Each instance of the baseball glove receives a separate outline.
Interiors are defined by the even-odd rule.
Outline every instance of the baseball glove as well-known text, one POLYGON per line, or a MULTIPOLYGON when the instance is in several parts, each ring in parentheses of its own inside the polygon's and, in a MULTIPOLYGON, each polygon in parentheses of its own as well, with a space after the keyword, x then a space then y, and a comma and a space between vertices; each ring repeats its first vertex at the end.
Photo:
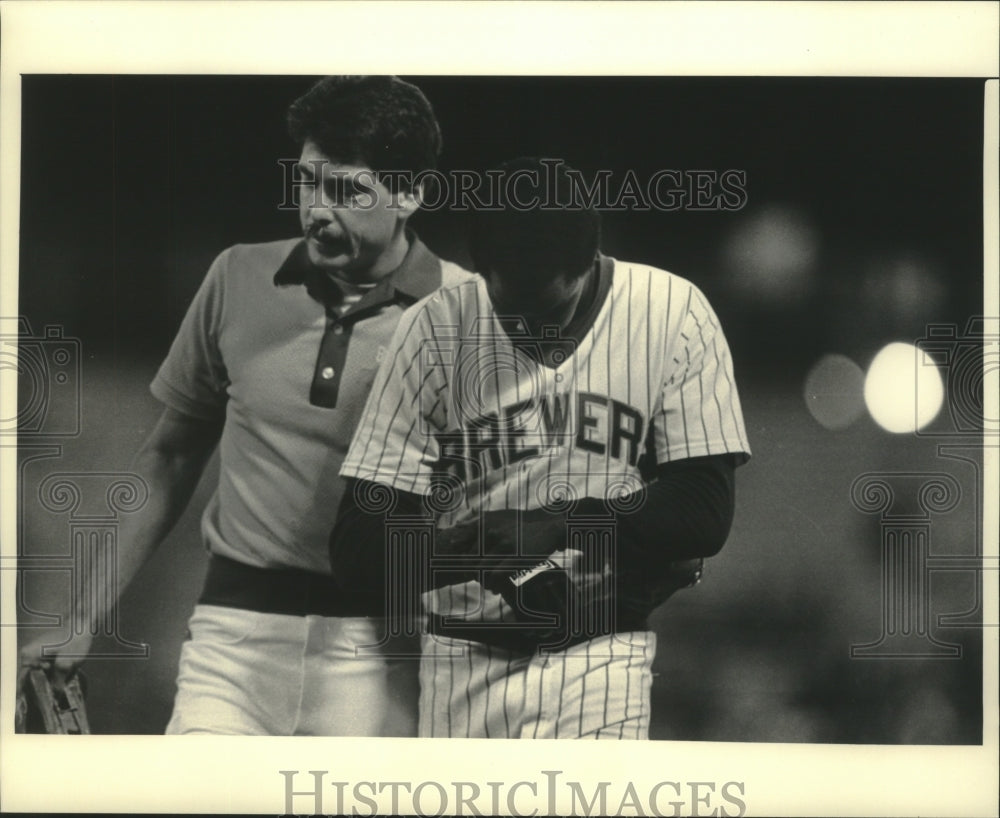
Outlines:
POLYGON ((37 666, 28 668, 24 673, 17 691, 15 718, 15 733, 22 733, 78 735, 91 733, 85 706, 85 681, 79 670, 64 680, 54 678, 51 670, 37 666))

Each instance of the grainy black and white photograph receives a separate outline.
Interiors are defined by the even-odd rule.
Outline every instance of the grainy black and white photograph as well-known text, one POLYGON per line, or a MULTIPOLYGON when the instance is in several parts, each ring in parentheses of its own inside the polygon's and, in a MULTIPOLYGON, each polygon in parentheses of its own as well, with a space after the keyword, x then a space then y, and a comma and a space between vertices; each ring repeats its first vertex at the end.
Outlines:
MULTIPOLYGON (((997 95, 985 76, 709 75, 469 71, 372 73, 271 72, 31 71, 18 75, 19 103, 17 197, 16 270, 5 267, 2 338, 4 485, 4 673, 5 745, 39 734, 75 734, 52 742, 185 742, 223 736, 242 749, 269 738, 362 739, 358 758, 372 758, 364 778, 340 771, 340 754, 266 764, 267 813, 778 815, 736 762, 675 773, 656 748, 799 753, 980 752, 996 742, 996 530, 992 515, 1000 326, 987 278, 995 236, 985 231, 984 171, 997 95), (398 772, 386 759, 450 751, 441 738, 501 760, 527 746, 543 760, 533 775, 398 772), (569 739, 612 741, 645 759, 641 776, 556 763, 569 739)), ((845 792, 792 800, 786 814, 904 814, 855 800, 845 792)))

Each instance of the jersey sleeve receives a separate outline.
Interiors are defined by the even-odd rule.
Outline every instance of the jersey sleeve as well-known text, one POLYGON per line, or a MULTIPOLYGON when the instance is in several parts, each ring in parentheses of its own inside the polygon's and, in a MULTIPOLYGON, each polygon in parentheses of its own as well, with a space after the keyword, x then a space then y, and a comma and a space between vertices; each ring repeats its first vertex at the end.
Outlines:
POLYGON ((730 453, 738 456, 738 463, 745 462, 751 454, 734 375, 731 354, 719 320, 702 293, 692 285, 676 336, 668 336, 663 381, 657 406, 652 419, 653 444, 658 464, 687 458, 730 453))
POLYGON ((435 348, 436 341, 430 319, 421 302, 405 312, 398 325, 375 379, 340 473, 344 476, 382 483, 404 491, 423 494, 430 490, 434 468, 439 456, 439 447, 435 432, 445 426, 444 416, 446 380, 442 361, 435 348))
POLYGON ((190 305, 168 353, 150 386, 151 393, 166 405, 182 413, 207 420, 218 419, 224 412, 227 399, 228 375, 219 345, 219 337, 222 320, 224 296, 224 272, 227 266, 229 251, 225 251, 214 261, 190 305))

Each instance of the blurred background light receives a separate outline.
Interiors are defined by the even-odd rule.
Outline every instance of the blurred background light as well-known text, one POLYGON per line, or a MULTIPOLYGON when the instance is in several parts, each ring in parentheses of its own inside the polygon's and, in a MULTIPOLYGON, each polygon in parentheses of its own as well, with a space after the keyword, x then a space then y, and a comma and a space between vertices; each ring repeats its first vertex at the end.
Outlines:
POLYGON ((878 321, 884 324, 887 311, 893 320, 905 326, 920 325, 932 320, 949 294, 941 273, 925 260, 912 255, 898 255, 894 257, 870 261, 865 267, 859 301, 878 321))
POLYGON ((819 253, 819 233, 799 210, 789 206, 773 204, 748 217, 730 236, 723 249, 728 283, 739 295, 765 302, 769 306, 790 307, 798 304, 810 294, 815 284, 816 266, 819 253))
POLYGON ((941 408, 944 396, 944 387, 939 371, 927 354, 910 343, 893 342, 881 349, 870 364, 864 385, 864 400, 873 419, 885 430, 894 433, 914 432, 924 427, 933 420, 941 408))
POLYGON ((864 412, 865 407, 864 390, 865 376, 861 368, 850 358, 839 354, 827 354, 818 360, 809 371, 805 381, 804 398, 809 412, 820 425, 829 430, 839 430, 849 428, 864 412))

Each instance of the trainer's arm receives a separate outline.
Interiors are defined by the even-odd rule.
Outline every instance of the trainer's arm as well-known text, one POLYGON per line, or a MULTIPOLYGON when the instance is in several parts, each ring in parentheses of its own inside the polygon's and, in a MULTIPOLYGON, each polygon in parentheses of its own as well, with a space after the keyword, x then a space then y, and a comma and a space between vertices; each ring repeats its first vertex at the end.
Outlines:
MULTIPOLYGON (((109 607, 115 604, 128 584, 174 526, 188 504, 204 468, 218 441, 222 426, 221 419, 213 421, 199 419, 166 407, 154 428, 133 459, 130 469, 145 481, 149 491, 147 503, 135 513, 123 516, 118 531, 118 584, 113 597, 97 607, 90 608, 91 594, 79 594, 75 614, 90 625, 85 631, 84 642, 77 638, 72 644, 73 653, 77 654, 90 647, 87 635, 103 621, 109 607)), ((22 665, 52 663, 52 656, 42 659, 41 648, 53 638, 48 636, 33 640, 20 651, 22 665)), ((82 662, 81 658, 58 656, 54 662, 55 669, 64 674, 82 662)), ((79 578, 87 588, 95 578, 88 577, 79 578)))
POLYGON ((189 502, 206 464, 215 448, 222 430, 222 419, 211 421, 197 418, 166 408, 149 436, 136 454, 131 469, 146 481, 149 489, 149 501, 138 514, 124 516, 119 531, 119 538, 123 545, 119 570, 121 591, 125 587, 174 526, 189 502))

